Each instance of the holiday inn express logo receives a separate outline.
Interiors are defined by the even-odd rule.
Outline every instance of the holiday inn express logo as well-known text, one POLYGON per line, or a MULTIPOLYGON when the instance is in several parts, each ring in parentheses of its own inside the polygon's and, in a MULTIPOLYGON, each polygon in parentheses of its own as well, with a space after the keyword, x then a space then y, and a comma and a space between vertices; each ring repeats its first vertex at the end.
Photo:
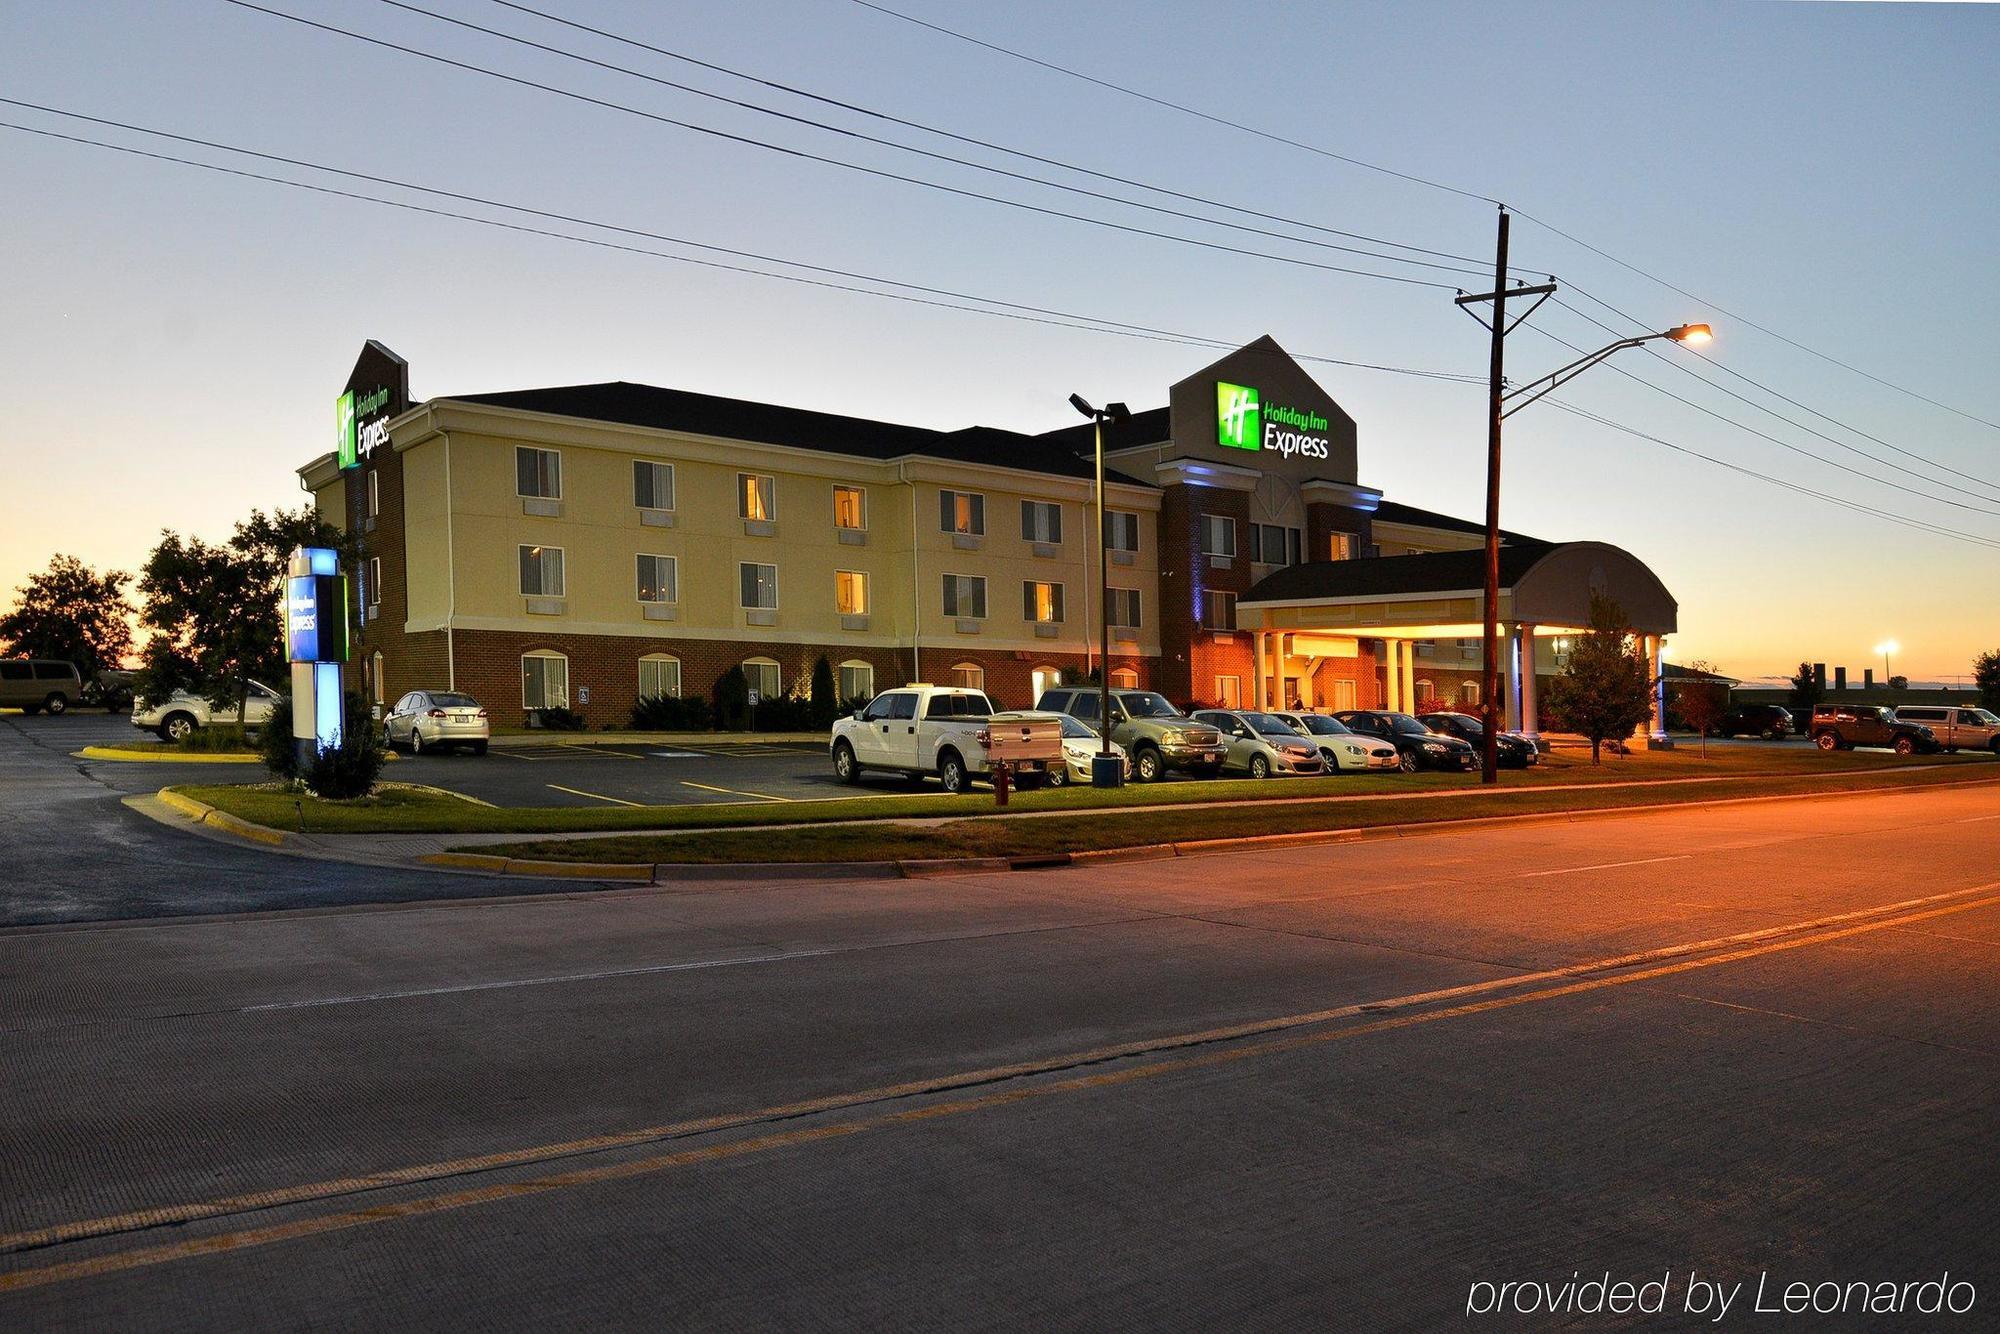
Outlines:
POLYGON ((354 395, 351 391, 340 395, 336 404, 338 466, 342 469, 354 467, 358 462, 358 449, 354 395))
POLYGON ((1217 381, 1217 443, 1223 447, 1252 451, 1274 450, 1286 458, 1297 456, 1319 459, 1329 458, 1330 444, 1325 435, 1330 425, 1328 418, 1318 412, 1277 405, 1264 406, 1259 389, 1217 381))
POLYGON ((1259 390, 1252 388, 1219 381, 1217 387, 1217 442, 1224 447, 1256 451, 1263 447, 1262 417, 1259 390))

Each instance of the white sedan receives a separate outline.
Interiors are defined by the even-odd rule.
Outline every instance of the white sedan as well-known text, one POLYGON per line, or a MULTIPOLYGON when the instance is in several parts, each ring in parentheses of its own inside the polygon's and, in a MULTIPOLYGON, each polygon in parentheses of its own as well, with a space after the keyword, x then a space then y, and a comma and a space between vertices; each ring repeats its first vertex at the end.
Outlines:
MULTIPOLYGON (((208 700, 183 690, 175 690, 164 700, 145 707, 135 701, 130 720, 134 727, 155 732, 167 741, 178 742, 199 729, 217 723, 232 725, 236 722, 237 711, 234 705, 215 705, 208 700)), ((258 730, 267 721, 280 698, 277 692, 253 680, 248 686, 243 712, 246 730, 258 730)))
POLYGON ((1399 769, 1399 753, 1393 744, 1375 737, 1355 733, 1335 718, 1317 713, 1282 712, 1273 715, 1308 737, 1318 746, 1331 768, 1341 771, 1394 770, 1399 769))
MULTIPOLYGON (((1063 786, 1073 782, 1089 784, 1092 778, 1091 769, 1093 757, 1102 752, 1103 740, 1099 733, 1069 714, 1061 714, 1064 763, 1049 769, 1046 781, 1051 786, 1063 786)), ((1130 757, 1114 742, 1110 751, 1120 759, 1124 777, 1129 779, 1131 771, 1130 757)))

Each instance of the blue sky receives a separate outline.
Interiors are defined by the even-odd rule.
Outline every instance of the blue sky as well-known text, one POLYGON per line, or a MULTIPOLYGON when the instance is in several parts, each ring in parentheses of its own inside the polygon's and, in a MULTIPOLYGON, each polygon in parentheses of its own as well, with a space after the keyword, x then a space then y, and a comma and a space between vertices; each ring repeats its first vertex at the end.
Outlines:
MULTIPOLYGON (((292 191, 0 131, 0 232, 12 261, 0 359, 10 485, 0 492, 0 586, 62 551, 134 567, 162 525, 219 536, 248 508, 296 501, 295 466, 327 446, 332 396, 365 337, 407 356, 418 396, 617 377, 938 426, 1067 425, 1069 392, 1148 405, 1212 355, 1194 348, 964 314, 710 270, 292 191)), ((1504 200, 1730 311, 1968 412, 2000 422, 1992 329, 2000 282, 1988 250, 2000 192, 1995 6, 1815 4, 1068 4, 901 0, 936 22, 1327 148, 1504 200)), ((7 96, 674 235, 1023 302, 1238 341, 1268 332, 1297 353, 1482 373, 1485 335, 1441 291, 1326 273, 1044 218, 737 145, 443 68, 211 0, 58 6, 9 0, 0 81, 7 96)), ((1967 672, 1973 652, 2000 644, 2000 553, 1826 506, 1538 405, 1509 421, 1504 522, 1529 533, 1614 540, 1653 564, 1681 600, 1683 627, 1669 654, 1756 676, 1811 658, 1863 668, 1886 635, 1905 647, 1896 668, 1927 679, 1967 672)), ((843 0, 751 4, 544 0, 536 7, 915 120, 1286 216, 1474 257, 1491 254, 1492 206, 1253 138, 970 47, 843 0)), ((1614 364, 1783 440, 1931 495, 1902 494, 1739 431, 1603 367, 1575 384, 1569 401, 1652 434, 1853 501, 2000 540, 2000 433, 1813 358, 1520 219, 1514 257, 1657 326, 1708 318, 1714 360, 1883 441, 1990 484, 1927 468, 1730 380, 1730 386, 1885 462, 1872 462, 1770 418, 1639 352, 1614 364)), ((893 170, 1336 263, 1339 256, 1072 200, 835 138, 464 32, 369 0, 272 5, 615 101, 893 170)), ((1320 378, 1361 424, 1361 480, 1409 503, 1475 515, 1483 486, 1482 399, 1476 388, 1335 367, 1320 378)), ((425 6, 725 92, 744 87, 476 0, 422 0, 425 6)), ((1572 355, 1527 330, 1510 340, 1510 372, 1526 380, 1572 355)), ((1573 314, 1547 306, 1532 325, 1589 348, 1605 339, 1573 314)), ((55 118, 5 107, 0 119, 62 130, 55 118)))

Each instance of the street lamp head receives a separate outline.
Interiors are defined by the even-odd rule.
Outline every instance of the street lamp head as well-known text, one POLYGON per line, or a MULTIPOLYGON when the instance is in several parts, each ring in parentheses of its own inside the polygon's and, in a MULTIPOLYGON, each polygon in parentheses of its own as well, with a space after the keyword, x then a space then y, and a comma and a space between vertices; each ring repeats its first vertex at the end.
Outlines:
POLYGON ((1089 402, 1080 395, 1072 393, 1069 397, 1069 402, 1079 413, 1087 418, 1095 419, 1098 414, 1089 402))
POLYGON ((1900 651, 1900 644, 1893 640, 1888 640, 1876 646, 1874 651, 1878 654, 1886 655, 1893 654, 1900 651))
POLYGON ((1112 402, 1107 404, 1104 410, 1104 414, 1107 419, 1114 422, 1122 422, 1128 419, 1131 414, 1127 405, 1122 402, 1112 402))
POLYGON ((1666 331, 1665 338, 1687 345, 1699 345, 1711 341, 1713 336, 1711 327, 1704 323, 1680 325, 1666 331))

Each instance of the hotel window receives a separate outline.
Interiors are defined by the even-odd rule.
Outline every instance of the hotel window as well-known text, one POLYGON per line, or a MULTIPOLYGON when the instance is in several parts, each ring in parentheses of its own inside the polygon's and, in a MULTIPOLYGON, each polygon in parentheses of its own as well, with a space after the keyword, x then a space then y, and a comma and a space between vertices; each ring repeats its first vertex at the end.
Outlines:
POLYGON ((985 533, 983 494, 944 490, 940 490, 940 521, 941 531, 957 534, 979 536, 985 533))
POLYGON ((380 512, 380 499, 379 476, 378 471, 371 470, 366 474, 367 482, 367 517, 372 518, 378 517, 380 512))
POLYGON ((1236 609, 1237 595, 1232 592, 1210 589, 1202 591, 1200 625, 1205 629, 1212 631, 1233 631, 1236 627, 1236 609))
POLYGON ((986 615, 986 578, 979 576, 944 574, 942 580, 944 616, 958 618, 983 619, 986 615))
POLYGON ((1127 552, 1136 554, 1139 548, 1139 515, 1131 512, 1107 511, 1105 515, 1105 542, 1110 550, 1127 552))
POLYGON ((957 687, 969 689, 983 690, 985 686, 985 673, 982 666, 968 662, 955 665, 951 668, 952 684, 957 687))
POLYGON ((371 610, 379 607, 382 600, 382 565, 380 556, 371 556, 367 562, 363 594, 365 606, 371 610))
POLYGON ((841 570, 836 572, 836 609, 838 614, 845 616, 867 615, 869 608, 868 585, 868 575, 863 572, 841 570))
POLYGON ((1434 682, 1426 678, 1415 681, 1416 703, 1420 706, 1434 706, 1436 702, 1436 691, 1434 682))
POLYGON ((1355 555, 1356 537, 1353 533, 1333 532, 1328 535, 1329 543, 1328 558, 1335 561, 1353 559, 1355 555))
POLYGON ((1109 678, 1109 685, 1114 689, 1136 689, 1139 684, 1139 677, 1136 670, 1128 667, 1121 667, 1112 669, 1109 678))
POLYGON ((1106 590, 1106 606, 1107 624, 1114 627, 1136 628, 1141 625, 1140 590, 1113 587, 1106 590))
POLYGON ((775 478, 770 475, 739 473, 738 480, 739 517, 747 521, 775 522, 775 478))
POLYGON ((1301 529, 1275 525, 1257 524, 1251 528, 1252 561, 1275 565, 1292 565, 1300 563, 1303 558, 1301 529))
POLYGON ((670 655, 648 655, 638 660, 638 693, 641 698, 679 697, 681 691, 681 662, 670 655))
POLYGON ((561 457, 558 451, 522 446, 516 448, 517 478, 517 495, 527 498, 557 499, 561 497, 561 457))
POLYGON ((1212 557, 1233 558, 1236 553, 1236 528, 1234 518, 1203 514, 1200 518, 1200 540, 1202 553, 1212 557))
POLYGON ((834 524, 837 529, 859 531, 867 528, 865 489, 857 486, 835 485, 832 492, 834 524))
POLYGON ((742 666, 748 688, 758 693, 760 700, 766 701, 780 698, 782 691, 780 665, 774 660, 766 658, 745 660, 742 666))
POLYGON ((1033 622, 1047 624, 1058 624, 1064 620, 1064 584, 1039 581, 1028 581, 1023 583, 1023 605, 1024 619, 1033 622))
POLYGON ((1480 684, 1474 681, 1466 681, 1461 684, 1460 695, 1462 703, 1469 707, 1477 707, 1480 702, 1480 684))
POLYGON ((642 603, 670 604, 678 602, 677 575, 677 562, 672 556, 641 554, 636 558, 636 598, 642 603))
POLYGON ((675 470, 673 464, 636 460, 633 465, 635 506, 642 509, 673 510, 675 506, 675 470))
POLYGON ((520 592, 525 596, 563 597, 565 593, 564 564, 564 552, 562 548, 522 545, 519 549, 520 592))
POLYGON ((564 708, 568 707, 567 658, 559 654, 547 651, 533 651, 522 657, 522 699, 524 707, 529 709, 564 708))
POLYGON ((1235 710, 1241 707, 1241 677, 1233 675, 1222 675, 1215 678, 1215 695, 1218 708, 1235 710))
POLYGON ((1055 503, 1024 500, 1021 504, 1022 534, 1023 540, 1043 544, 1059 544, 1063 541, 1061 505, 1055 503))
POLYGON ((858 699, 871 699, 874 694, 874 670, 871 664, 856 660, 851 660, 840 664, 837 670, 838 698, 842 703, 858 699))
POLYGON ((739 564, 740 580, 740 606, 748 610, 772 610, 777 608, 777 565, 744 562, 739 564))

